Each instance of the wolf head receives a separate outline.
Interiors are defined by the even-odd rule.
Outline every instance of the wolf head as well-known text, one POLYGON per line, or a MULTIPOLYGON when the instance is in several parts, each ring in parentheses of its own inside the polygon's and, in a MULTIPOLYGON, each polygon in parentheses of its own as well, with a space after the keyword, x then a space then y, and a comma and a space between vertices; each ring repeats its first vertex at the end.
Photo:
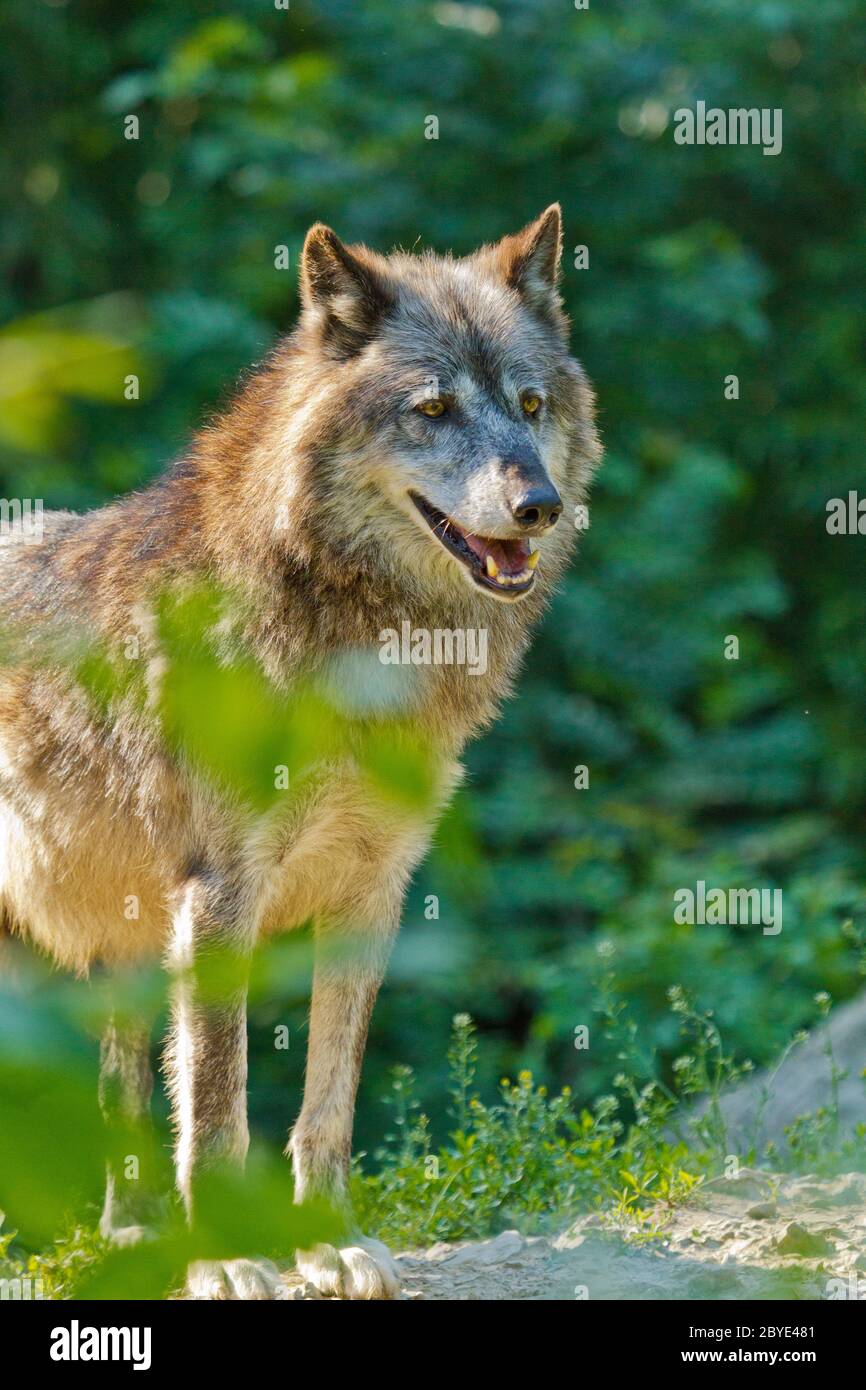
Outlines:
POLYGON ((303 479, 290 483, 302 514, 310 555, 327 550, 348 575, 358 566, 428 592, 432 583, 445 595, 466 586, 494 601, 514 604, 542 584, 548 555, 550 577, 560 566, 598 451, 592 420, 592 397, 581 368, 568 354, 566 324, 557 289, 562 238, 560 208, 554 204, 524 230, 463 259, 398 253, 383 257, 362 246, 345 246, 330 229, 318 223, 306 236, 301 265, 302 318, 281 362, 291 375, 291 409, 287 424, 294 458, 302 460, 303 479))

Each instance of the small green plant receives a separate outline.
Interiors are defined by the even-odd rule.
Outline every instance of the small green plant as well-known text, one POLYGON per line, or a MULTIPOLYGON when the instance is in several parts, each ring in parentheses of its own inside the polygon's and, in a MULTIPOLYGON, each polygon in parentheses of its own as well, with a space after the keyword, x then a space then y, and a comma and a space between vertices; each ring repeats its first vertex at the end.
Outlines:
MULTIPOLYGON (((428 1121, 415 1095, 415 1079, 409 1067, 395 1067, 390 1098, 395 1128, 375 1155, 376 1171, 365 1171, 358 1160, 353 1177, 355 1198, 364 1226, 400 1248, 486 1236, 512 1226, 529 1233, 555 1229, 580 1213, 594 1208, 616 1224, 631 1226, 633 1239, 651 1239, 663 1232, 667 1214, 709 1176, 720 1172, 732 1146, 724 1118, 723 1093, 753 1070, 750 1061, 737 1061, 727 1051, 712 1012, 700 1009, 681 986, 672 986, 667 994, 684 1047, 673 1063, 670 1084, 659 1075, 655 1056, 644 1051, 611 965, 612 951, 601 945, 602 974, 596 982, 604 1035, 623 1068, 614 1078, 614 1094, 600 1097, 591 1107, 575 1108, 569 1087, 552 1096, 525 1070, 500 1082, 497 1099, 488 1105, 476 1091, 477 1047, 474 1024, 466 1013, 455 1016, 448 1058, 453 1128, 445 1144, 435 1148, 428 1121)), ((828 1063, 829 1105, 814 1115, 801 1117, 788 1130, 787 1166, 829 1172, 846 1155, 861 1154, 865 1132, 840 1141, 838 1107, 839 1071, 828 1036, 824 1048, 828 1063)), ((752 1147, 744 1160, 770 1159, 780 1167, 783 1159, 770 1145, 760 1157, 752 1147)), ((761 1089, 757 1125, 770 1096, 774 1072, 761 1089)), ((829 995, 816 999, 823 1020, 830 1009, 829 995)), ((783 1054, 783 1061, 806 1035, 798 1033, 783 1054)))
POLYGON ((703 1148, 720 1157, 731 1151, 721 1102, 722 1091, 753 1070, 750 1061, 738 1063, 725 1051, 720 1033, 711 1011, 700 1012, 681 986, 672 986, 668 992, 671 1009, 680 1021, 680 1035, 691 1044, 689 1050, 680 1054, 673 1063, 677 1094, 682 1101, 703 1101, 703 1107, 691 1122, 692 1128, 703 1148))
MULTIPOLYGON (((829 1026, 832 1003, 830 994, 822 990, 814 996, 823 1028, 821 1050, 826 1060, 829 1103, 810 1113, 798 1115, 784 1130, 788 1151, 785 1157, 788 1165, 799 1171, 826 1172, 838 1167, 843 1156, 862 1164, 864 1127, 859 1125, 851 1138, 841 1135, 839 1085, 848 1073, 838 1065, 829 1026)), ((853 931, 853 923, 846 923, 843 930, 855 946, 863 963, 863 931, 853 931)))
POLYGON ((645 1219, 641 1203, 678 1202, 701 1178, 686 1169, 687 1153, 684 1145, 665 1136, 661 1127, 670 1110, 670 1100, 652 1082, 637 1092, 626 1077, 622 1089, 635 1103, 635 1119, 627 1124, 622 1117, 623 1102, 613 1095, 600 1098, 591 1109, 576 1110, 568 1087, 553 1097, 524 1070, 514 1079, 502 1078, 495 1103, 487 1105, 474 1090, 477 1044, 472 1020, 465 1014, 455 1017, 449 1056, 449 1086, 456 1125, 447 1144, 434 1150, 428 1123, 414 1099, 411 1069, 395 1068, 390 1101, 397 1131, 375 1155, 379 1171, 365 1174, 357 1164, 354 1178, 355 1196, 364 1224, 391 1243, 402 1246, 482 1236, 514 1225, 527 1231, 549 1230, 577 1211, 615 1205, 635 1223, 645 1219))

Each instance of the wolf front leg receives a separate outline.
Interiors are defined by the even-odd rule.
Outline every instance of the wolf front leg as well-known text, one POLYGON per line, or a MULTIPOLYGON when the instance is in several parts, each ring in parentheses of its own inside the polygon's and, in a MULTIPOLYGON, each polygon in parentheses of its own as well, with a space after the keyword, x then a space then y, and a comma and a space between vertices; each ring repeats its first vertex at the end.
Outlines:
MULTIPOLYGON (((166 1059, 176 1138, 175 1154, 176 1182, 191 1221, 194 1214, 196 1176, 209 1165, 227 1162, 243 1166, 248 1147, 247 1100, 246 965, 253 942, 243 895, 221 880, 202 877, 188 881, 181 890, 174 915, 170 967, 174 976, 172 994, 172 1027, 166 1059)), ((285 1296, 278 1269, 267 1259, 237 1259, 224 1261, 196 1261, 188 1270, 187 1294, 198 1299, 267 1299, 285 1296)))
MULTIPOLYGON (((318 925, 303 1106, 286 1148, 293 1158, 296 1201, 314 1195, 328 1196, 350 1216, 348 1185, 354 1110, 369 1021, 399 921, 401 895, 397 902, 379 900, 371 912, 318 925)), ((323 1244, 310 1251, 296 1251, 296 1264, 301 1274, 323 1294, 359 1300, 394 1298, 399 1294, 399 1274, 386 1246, 359 1234, 343 1249, 323 1244)))
POLYGON ((150 1064, 150 1025, 142 1019, 130 1020, 117 1011, 111 1017, 103 1032, 100 1051, 99 1100, 110 1138, 110 1155, 107 1162, 106 1193, 98 1230, 104 1239, 121 1246, 135 1243, 151 1233, 164 1215, 166 1204, 157 1187, 156 1160, 150 1126, 150 1103, 153 1086, 153 1076, 150 1064))

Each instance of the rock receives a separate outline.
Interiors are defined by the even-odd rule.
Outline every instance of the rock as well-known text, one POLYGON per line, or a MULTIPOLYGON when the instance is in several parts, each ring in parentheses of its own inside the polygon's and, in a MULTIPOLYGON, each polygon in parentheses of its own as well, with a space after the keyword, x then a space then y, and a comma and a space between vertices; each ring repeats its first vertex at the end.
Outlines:
POLYGON ((741 1167, 736 1174, 729 1177, 724 1175, 717 1176, 704 1184, 704 1190, 715 1192, 754 1202, 767 1201, 773 1194, 773 1182, 767 1175, 757 1170, 741 1167))
POLYGON ((503 1263, 520 1255, 524 1248, 525 1240, 515 1231, 505 1231, 492 1240, 468 1245, 447 1257, 447 1261, 450 1267, 476 1263, 487 1266, 503 1263))
POLYGON ((796 1222, 792 1222, 787 1228, 785 1235, 776 1241, 776 1248, 780 1254, 796 1255, 807 1258, 814 1258, 835 1253, 835 1246, 821 1232, 813 1232, 796 1222))
MULTIPOLYGON (((838 1082, 838 1110, 840 1133, 847 1136, 864 1117, 862 1070, 866 1035, 866 997, 865 993, 834 1009, 826 1022, 814 1028, 808 1040, 793 1049, 779 1066, 738 1083, 721 1097, 720 1104, 730 1152, 746 1152, 753 1146, 759 1154, 770 1140, 787 1151, 785 1127, 794 1123, 798 1116, 810 1114, 827 1105, 830 1087, 826 1050, 828 1037, 832 1044, 836 1065, 843 1074, 838 1082)), ((851 1175, 858 1187, 864 1182, 863 1175, 851 1175)), ((698 1116, 706 1110, 706 1101, 696 1106, 698 1116)))
POLYGON ((762 1202, 756 1204, 748 1209, 746 1213, 747 1217, 758 1220, 772 1220, 778 1215, 778 1209, 775 1203, 771 1202, 762 1202))
POLYGON ((784 1183, 785 1195, 801 1202, 807 1202, 811 1205, 822 1207, 846 1206, 866 1208, 866 1174, 854 1173, 845 1173, 832 1178, 821 1179, 805 1178, 792 1179, 784 1183))

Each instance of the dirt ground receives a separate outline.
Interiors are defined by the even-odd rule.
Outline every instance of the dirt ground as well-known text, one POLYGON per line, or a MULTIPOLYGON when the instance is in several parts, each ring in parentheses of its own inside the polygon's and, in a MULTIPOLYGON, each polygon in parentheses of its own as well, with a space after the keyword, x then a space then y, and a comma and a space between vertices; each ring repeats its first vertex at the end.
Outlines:
MULTIPOLYGON (((830 1179, 778 1177, 743 1169, 736 1178, 714 1180, 687 1204, 669 1213, 658 1211, 662 1234, 648 1240, 595 1216, 585 1216, 556 1238, 524 1237, 511 1230, 481 1242, 439 1245, 398 1255, 406 1300, 461 1301, 633 1300, 866 1299, 866 1174, 853 1173, 830 1179)), ((302 1299, 318 1296, 296 1276, 287 1276, 288 1297, 302 1299)))
MULTIPOLYGON (((619 1300, 866 1299, 866 1173, 850 1173, 831 1178, 777 1176, 741 1167, 736 1178, 717 1178, 697 1190, 687 1205, 654 1214, 659 1233, 649 1240, 598 1216, 584 1216, 556 1238, 525 1238, 512 1230, 479 1242, 439 1245, 398 1255, 405 1299, 530 1301, 586 1299, 619 1300)), ((754 1144, 758 1152, 771 1139, 783 1150, 787 1124, 827 1103, 829 1091, 826 1045, 829 1034, 836 1064, 843 1073, 838 1088, 839 1131, 849 1134, 866 1116, 862 1075, 866 1048, 866 994, 840 1008, 778 1067, 739 1084, 722 1099, 729 1139, 741 1152, 754 1144)), ((316 1297, 296 1276, 287 1276, 289 1298, 316 1297)))

